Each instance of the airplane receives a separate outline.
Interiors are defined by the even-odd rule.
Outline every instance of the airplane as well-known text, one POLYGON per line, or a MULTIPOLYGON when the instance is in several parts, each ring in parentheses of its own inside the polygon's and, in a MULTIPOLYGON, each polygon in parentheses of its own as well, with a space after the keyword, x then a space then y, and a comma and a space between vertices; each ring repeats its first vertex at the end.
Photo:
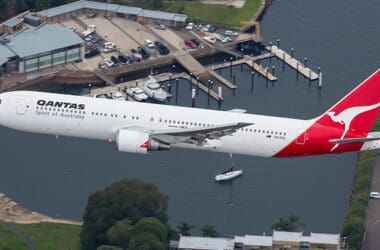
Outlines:
POLYGON ((370 132, 380 110, 380 69, 379 69, 324 113, 316 118, 305 120, 282 117, 248 114, 244 110, 236 109, 228 111, 213 110, 134 102, 124 102, 88 97, 30 91, 13 91, 0 94, 0 125, 14 129, 28 132, 103 140, 115 143, 118 151, 144 154, 156 150, 167 150, 173 147, 265 157, 295 157, 325 154, 337 154, 345 152, 360 151, 380 148, 380 132, 370 132))

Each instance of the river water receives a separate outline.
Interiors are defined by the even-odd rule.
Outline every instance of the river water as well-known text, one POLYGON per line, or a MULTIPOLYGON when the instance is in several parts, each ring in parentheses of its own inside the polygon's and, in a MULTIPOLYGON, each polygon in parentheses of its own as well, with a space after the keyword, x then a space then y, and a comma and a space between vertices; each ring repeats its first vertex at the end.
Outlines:
MULTIPOLYGON (((181 219, 196 225, 210 224, 215 226, 224 235, 271 232, 270 227, 278 217, 293 212, 301 217, 306 226, 305 231, 338 233, 345 217, 354 171, 356 157, 354 153, 293 159, 268 159, 234 155, 234 162, 237 167, 244 169, 244 176, 227 185, 213 182, 213 175, 231 165, 228 155, 222 154, 174 149, 167 152, 154 152, 146 156, 116 152, 113 146, 105 142, 71 138, 56 138, 52 136, 31 134, 0 128, 1 167, 0 190, 27 208, 53 216, 74 219, 81 219, 89 194, 125 177, 155 182, 161 191, 170 197, 169 206, 170 223, 175 226, 181 219)), ((308 56, 308 64, 314 69, 321 66, 323 74, 323 86, 320 91, 314 82, 310 83, 286 66, 284 72, 282 63, 276 59, 261 61, 266 68, 275 65, 275 75, 279 77, 278 82, 266 84, 263 78, 255 77, 253 93, 251 89, 251 70, 247 67, 235 66, 232 70, 238 86, 235 96, 229 91, 224 91, 224 101, 220 109, 245 108, 251 113, 265 114, 303 118, 310 118, 324 111, 379 67, 380 47, 378 27, 380 6, 376 1, 297 0, 277 1, 268 9, 262 23, 262 35, 265 41, 275 41, 280 38, 280 46, 289 51, 291 47, 295 48, 295 56, 300 59, 308 56)), ((178 105, 191 105, 190 93, 188 84, 181 81, 178 105)), ((204 94, 200 92, 196 106, 207 107, 209 102, 204 94)), ((225 69, 220 73, 229 79, 231 69, 225 69)), ((217 108, 216 102, 210 99, 210 108, 217 108)), ((176 102, 174 97, 171 104, 176 102)))

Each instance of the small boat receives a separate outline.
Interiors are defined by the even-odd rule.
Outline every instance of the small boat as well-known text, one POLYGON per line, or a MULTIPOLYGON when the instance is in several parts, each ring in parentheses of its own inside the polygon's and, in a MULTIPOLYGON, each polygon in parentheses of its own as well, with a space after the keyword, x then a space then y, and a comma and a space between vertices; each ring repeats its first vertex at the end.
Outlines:
POLYGON ((148 97, 142 89, 138 87, 134 87, 126 89, 126 93, 127 95, 132 97, 133 98, 137 101, 145 101, 148 97))
POLYGON ((231 168, 223 172, 222 173, 215 176, 215 181, 225 181, 230 180, 239 176, 243 173, 243 170, 234 170, 232 166, 231 168))
POLYGON ((149 78, 147 82, 141 87, 143 90, 150 98, 163 102, 166 100, 167 96, 166 92, 162 89, 160 85, 155 78, 152 77, 154 76, 149 76, 149 78))
POLYGON ((122 93, 118 91, 114 91, 116 92, 111 92, 112 99, 115 100, 126 101, 126 99, 122 93))

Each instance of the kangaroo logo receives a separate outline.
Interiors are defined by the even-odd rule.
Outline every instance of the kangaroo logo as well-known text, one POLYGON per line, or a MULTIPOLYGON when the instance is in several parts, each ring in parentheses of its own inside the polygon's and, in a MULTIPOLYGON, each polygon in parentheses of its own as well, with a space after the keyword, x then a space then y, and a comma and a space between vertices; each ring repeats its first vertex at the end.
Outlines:
MULTIPOLYGON (((337 115, 336 116, 334 111, 327 112, 327 114, 331 119, 333 121, 337 123, 341 124, 345 126, 344 130, 340 138, 341 140, 344 139, 345 135, 346 135, 350 127, 350 125, 353 119, 357 116, 363 113, 377 108, 380 107, 380 103, 379 103, 367 106, 363 106, 353 107, 346 109, 337 115)), ((335 150, 339 145, 339 143, 338 143, 334 145, 330 151, 331 152, 335 150)))

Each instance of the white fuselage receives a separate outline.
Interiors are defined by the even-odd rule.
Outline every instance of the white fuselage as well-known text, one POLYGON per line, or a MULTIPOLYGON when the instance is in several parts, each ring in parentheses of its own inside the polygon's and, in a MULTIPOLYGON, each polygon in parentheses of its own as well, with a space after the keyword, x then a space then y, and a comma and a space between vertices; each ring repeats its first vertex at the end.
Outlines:
POLYGON ((130 102, 125 102, 96 98, 28 91, 14 91, 0 94, 0 124, 7 127, 28 132, 96 139, 111 141, 115 141, 118 130, 131 127, 140 127, 149 130, 207 127, 234 122, 243 122, 252 123, 252 125, 239 129, 234 133, 215 140, 210 140, 204 145, 181 143, 173 144, 172 147, 178 147, 229 153, 271 157, 285 147, 303 131, 312 124, 314 120, 303 120, 259 115, 247 114, 225 111, 220 111, 164 105, 130 102))

